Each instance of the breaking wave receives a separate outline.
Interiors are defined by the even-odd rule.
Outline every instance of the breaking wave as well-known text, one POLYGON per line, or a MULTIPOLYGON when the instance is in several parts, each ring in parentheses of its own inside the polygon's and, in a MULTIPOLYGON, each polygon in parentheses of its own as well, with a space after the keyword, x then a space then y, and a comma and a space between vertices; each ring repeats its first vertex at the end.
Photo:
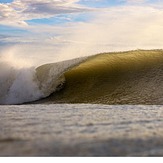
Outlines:
POLYGON ((63 73, 67 70, 85 60, 85 58, 81 58, 77 59, 73 59, 73 60, 47 64, 37 67, 37 68, 29 66, 19 66, 16 64, 2 60, 0 63, 0 104, 20 104, 28 102, 35 101, 39 99, 44 98, 48 96, 52 93, 61 89, 63 84, 65 80, 63 73))
POLYGON ((27 102, 38 101, 34 103, 90 103, 113 104, 163 104, 163 50, 135 50, 137 51, 132 51, 100 54, 89 57, 81 58, 55 63, 46 64, 38 67, 17 68, 8 64, 1 62, 0 67, 0 104, 18 104, 27 102))

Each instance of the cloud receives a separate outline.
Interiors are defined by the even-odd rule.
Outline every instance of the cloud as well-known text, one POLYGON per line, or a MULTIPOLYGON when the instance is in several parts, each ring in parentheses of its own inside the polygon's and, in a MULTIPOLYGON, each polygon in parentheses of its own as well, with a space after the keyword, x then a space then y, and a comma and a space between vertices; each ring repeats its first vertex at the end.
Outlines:
MULTIPOLYGON (((116 51, 131 50, 139 48, 140 49, 159 49, 163 48, 163 23, 162 19, 163 15, 163 11, 160 7, 151 5, 124 5, 122 6, 111 7, 107 9, 100 9, 91 13, 93 15, 93 19, 92 19, 87 22, 71 22, 64 24, 55 26, 47 25, 39 25, 29 26, 28 29, 31 33, 25 36, 14 38, 12 37, 7 39, 2 35, 2 40, 6 42, 9 41, 11 42, 16 40, 20 43, 16 47, 16 54, 23 58, 30 58, 35 61, 41 63, 55 62, 61 60, 69 59, 86 55, 95 54, 101 52, 116 51)), ((4 12, 7 14, 9 10, 10 17, 15 14, 15 10, 17 10, 18 18, 19 18, 19 12, 24 15, 24 19, 18 19, 21 21, 22 20, 33 17, 31 16, 39 17, 48 16, 54 14, 53 11, 45 9, 49 5, 47 0, 47 6, 43 7, 45 12, 41 12, 41 8, 40 6, 41 2, 37 1, 32 2, 28 1, 17 3, 21 1, 14 1, 12 8, 6 8, 4 12), (33 8, 32 12, 28 11, 33 5, 38 7, 33 8), (13 9, 14 7, 14 11, 10 10, 13 9)), ((73 12, 76 12, 82 10, 82 6, 79 6, 75 3, 78 1, 64 1, 58 0, 53 4, 52 8, 56 8, 65 6, 69 11, 64 10, 64 12, 71 12, 73 11, 70 9, 78 8, 80 9, 73 12)), ((57 13, 63 13, 63 11, 59 10, 58 9, 57 13)))
POLYGON ((124 0, 128 3, 143 3, 148 2, 148 0, 124 0))
POLYGON ((155 4, 154 3, 158 5, 160 5, 158 3, 162 2, 159 0, 117 0, 118 2, 122 2, 126 4, 132 5, 136 5, 149 4, 147 5, 151 4, 155 4))
MULTIPOLYGON (((142 49, 148 49, 163 48, 163 23, 162 19, 163 15, 163 10, 149 6, 120 6, 118 7, 110 8, 101 12, 96 12, 95 17, 92 21, 87 23, 71 24, 70 27, 61 29, 60 34, 61 35, 58 40, 62 44, 67 42, 62 49, 61 54, 70 54, 65 56, 68 58, 70 56, 95 54, 96 53, 103 52, 124 50, 135 49, 139 48, 142 49), (61 32, 63 30, 65 34, 61 32), (70 34, 68 36, 66 32, 70 34)), ((57 42, 57 38, 55 39, 51 41, 57 42)))
MULTIPOLYGON (((88 2, 92 1, 93 3, 93 0, 44 0, 14 0, 13 2, 9 3, 0 3, 0 24, 25 27, 28 26, 26 20, 38 19, 47 18, 53 17, 60 14, 77 13, 79 13, 89 11, 95 11, 95 9, 84 6, 79 3, 80 2, 88 2)), ((146 2, 150 2, 150 0, 114 0, 118 3, 117 4, 120 2, 125 2, 128 4, 141 4, 146 2)), ((102 3, 108 1, 106 0, 94 0, 94 2, 98 2, 98 1, 102 3)), ((161 1, 157 0, 156 0, 157 3, 161 1)), ((104 11, 100 10, 98 10, 102 12, 104 11)))
POLYGON ((15 0, 11 3, 7 3, 7 4, 0 3, 0 23, 2 24, 15 25, 24 26, 28 24, 24 21, 27 20, 35 19, 48 18, 54 16, 58 14, 74 13, 79 12, 88 11, 89 9, 85 7, 78 4, 76 3, 80 0, 36 0, 35 1, 31 0, 25 0, 27 1, 19 0, 15 0))
POLYGON ((26 25, 26 24, 22 19, 15 9, 10 6, 11 5, 5 4, 1 4, 0 2, 0 22, 1 24, 16 25, 14 24, 21 25, 26 25))
POLYGON ((37 38, 37 40, 31 42, 29 49, 28 45, 25 51, 28 57, 30 53, 33 58, 35 55, 37 61, 40 60, 44 63, 62 60, 103 52, 114 51, 120 51, 138 49, 159 49, 163 48, 163 23, 162 19, 163 15, 163 9, 155 8, 151 6, 119 6, 103 10, 103 12, 94 12, 94 19, 88 22, 73 22, 59 26, 41 25, 32 26, 30 30, 34 32, 32 38, 37 38))

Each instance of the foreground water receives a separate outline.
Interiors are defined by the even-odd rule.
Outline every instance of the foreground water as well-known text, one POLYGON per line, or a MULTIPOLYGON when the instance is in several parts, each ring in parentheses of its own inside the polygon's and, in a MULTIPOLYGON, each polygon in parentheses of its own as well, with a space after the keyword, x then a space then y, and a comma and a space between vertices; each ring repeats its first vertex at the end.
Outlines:
POLYGON ((3 156, 163 156, 163 105, 114 105, 80 104, 56 104, 44 105, 36 104, 34 105, 10 105, 0 106, 0 155, 3 156))

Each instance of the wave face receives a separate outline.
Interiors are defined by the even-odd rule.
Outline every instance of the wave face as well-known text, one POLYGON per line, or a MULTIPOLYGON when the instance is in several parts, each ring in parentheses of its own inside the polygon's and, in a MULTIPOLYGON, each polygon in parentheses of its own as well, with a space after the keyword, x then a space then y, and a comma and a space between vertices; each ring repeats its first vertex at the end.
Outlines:
POLYGON ((93 57, 86 60, 86 61, 64 73, 65 79, 65 84, 63 89, 59 91, 54 93, 50 97, 38 102, 41 103, 86 103, 109 104, 163 104, 163 50, 153 50, 148 51, 144 50, 135 50, 137 51, 132 51, 116 53, 108 53, 97 55, 93 57))
POLYGON ((36 68, 32 67, 26 68, 17 68, 12 65, 1 62, 0 67, 0 104, 19 104, 39 100, 32 103, 86 103, 109 104, 163 104, 163 50, 137 50, 133 51, 101 54, 83 58, 79 58, 56 63, 45 64, 36 68))

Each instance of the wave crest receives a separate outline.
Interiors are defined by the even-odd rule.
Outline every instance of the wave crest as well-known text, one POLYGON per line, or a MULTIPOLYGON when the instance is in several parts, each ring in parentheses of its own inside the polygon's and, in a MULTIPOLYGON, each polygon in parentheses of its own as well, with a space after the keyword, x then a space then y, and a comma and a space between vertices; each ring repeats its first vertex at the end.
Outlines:
POLYGON ((133 51, 114 53, 110 53, 95 55, 90 57, 80 58, 42 65, 36 68, 32 67, 16 67, 11 64, 5 62, 1 62, 0 67, 0 104, 17 104, 34 101, 39 100, 37 103, 92 103, 115 104, 163 104, 163 50, 136 50, 138 51, 133 51), (44 100, 40 100, 38 99, 45 98, 44 100), (46 99, 48 95, 52 95, 46 99))
POLYGON ((64 73, 66 79, 66 83, 64 89, 60 91, 55 93, 51 96, 44 100, 38 102, 49 103, 85 103, 108 104, 163 104, 163 50, 137 50, 135 51, 121 52, 100 54, 88 59, 84 62, 68 71, 64 73))
POLYGON ((74 59, 72 60, 55 63, 47 64, 40 66, 36 68, 34 67, 20 67, 13 64, 5 61, 1 61, 0 64, 0 104, 19 104, 27 102, 35 101, 41 98, 44 98, 48 96, 52 93, 61 89, 65 82, 65 78, 63 74, 66 71, 72 67, 78 64, 84 60, 84 58, 80 58, 78 59, 74 59))

